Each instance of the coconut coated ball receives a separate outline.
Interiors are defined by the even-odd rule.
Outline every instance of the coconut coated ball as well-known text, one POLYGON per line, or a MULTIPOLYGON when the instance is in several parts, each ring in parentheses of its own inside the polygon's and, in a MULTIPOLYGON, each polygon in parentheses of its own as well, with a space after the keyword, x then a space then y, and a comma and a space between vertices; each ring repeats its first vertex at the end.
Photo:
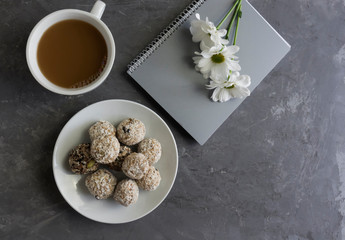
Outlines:
POLYGON ((104 164, 108 164, 112 162, 114 162, 118 155, 119 154, 120 146, 119 142, 115 136, 106 136, 102 138, 97 138, 92 141, 91 146, 91 154, 98 163, 104 164))
POLYGON ((92 125, 89 129, 89 133, 91 141, 92 141, 97 138, 101 137, 110 136, 115 136, 116 134, 116 129, 110 122, 101 120, 92 125))
POLYGON ((144 154, 148 161, 149 161, 150 165, 152 165, 158 162, 158 161, 161 157, 162 149, 161 150, 161 145, 158 140, 157 140, 153 138, 147 138, 145 139, 139 143, 138 150, 138 152, 144 154))
POLYGON ((154 191, 159 186, 161 179, 161 177, 159 171, 152 166, 150 166, 150 167, 146 173, 141 179, 137 180, 137 183, 140 188, 144 190, 150 191, 154 191))
POLYGON ((132 118, 128 118, 120 123, 117 127, 117 136, 120 142, 126 145, 131 146, 136 144, 143 140, 145 136, 146 132, 145 126, 140 120, 132 118))
POLYGON ((99 165, 94 159, 91 155, 90 150, 90 144, 86 143, 88 144, 80 144, 70 151, 69 156, 69 165, 73 173, 80 174, 85 174, 93 172, 97 170, 99 165))
POLYGON ((140 153, 132 153, 126 157, 122 165, 122 170, 127 177, 134 179, 138 179, 142 178, 147 171, 149 167, 149 164, 144 155, 140 153))
POLYGON ((117 171, 121 171, 122 165, 122 164, 124 160, 128 155, 132 153, 132 149, 126 146, 122 145, 120 148, 118 156, 115 160, 115 161, 109 164, 108 166, 113 170, 117 171))
POLYGON ((129 179, 125 179, 125 180, 120 181, 116 187, 116 189, 114 195, 114 199, 124 206, 128 206, 135 203, 138 199, 139 195, 139 189, 137 183, 133 180, 129 179))
POLYGON ((113 194, 117 180, 108 170, 104 169, 99 169, 99 170, 90 175, 88 175, 85 181, 85 184, 91 194, 97 199, 106 199, 113 194))

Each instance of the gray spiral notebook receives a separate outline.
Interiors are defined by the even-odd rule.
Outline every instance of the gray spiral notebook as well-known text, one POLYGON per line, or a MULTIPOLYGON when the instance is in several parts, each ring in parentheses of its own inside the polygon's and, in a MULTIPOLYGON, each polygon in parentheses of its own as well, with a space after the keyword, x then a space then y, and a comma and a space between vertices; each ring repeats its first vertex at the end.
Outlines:
MULTIPOLYGON (((219 127, 245 99, 233 99, 224 103, 217 103, 210 100, 211 92, 204 87, 207 82, 200 73, 195 70, 192 59, 195 51, 199 51, 198 43, 192 43, 192 37, 189 31, 191 21, 195 18, 195 13, 199 13, 203 20, 207 17, 216 24, 222 19, 233 4, 233 0, 195 0, 134 59, 128 66, 128 74, 136 81, 202 146, 219 127)), ((242 1, 242 16, 239 26, 237 42, 241 50, 236 54, 239 58, 242 69, 241 74, 251 75, 252 85, 248 88, 252 91, 290 50, 290 46, 247 1, 242 1)))

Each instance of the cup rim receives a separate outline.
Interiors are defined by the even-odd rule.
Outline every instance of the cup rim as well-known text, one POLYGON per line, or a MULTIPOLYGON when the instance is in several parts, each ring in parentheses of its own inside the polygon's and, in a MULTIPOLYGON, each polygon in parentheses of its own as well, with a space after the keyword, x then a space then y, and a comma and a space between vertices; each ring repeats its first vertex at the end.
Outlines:
MULTIPOLYGON (((31 32, 27 41, 26 48, 26 58, 27 64, 31 73, 38 83, 49 91, 63 95, 76 95, 83 94, 89 92, 93 90, 99 86, 105 81, 109 74, 112 68, 115 58, 115 54, 116 52, 114 39, 111 32, 105 23, 101 20, 92 14, 88 12, 82 10, 74 9, 62 9, 49 14, 40 20, 34 27, 31 32), (77 88, 64 88, 54 84, 44 77, 44 79, 40 78, 33 69, 32 62, 29 58, 30 48, 30 44, 38 29, 43 22, 52 17, 56 15, 62 14, 67 12, 71 12, 75 13, 82 14, 95 20, 101 25, 110 41, 110 46, 106 45, 110 48, 111 53, 108 57, 108 66, 103 69, 103 74, 99 78, 95 80, 91 83, 83 87, 77 88)), ((91 24, 98 29, 99 28, 91 23, 91 24)), ((56 23, 52 23, 48 28, 54 24, 56 23)), ((68 20, 68 18, 64 20, 68 20)))

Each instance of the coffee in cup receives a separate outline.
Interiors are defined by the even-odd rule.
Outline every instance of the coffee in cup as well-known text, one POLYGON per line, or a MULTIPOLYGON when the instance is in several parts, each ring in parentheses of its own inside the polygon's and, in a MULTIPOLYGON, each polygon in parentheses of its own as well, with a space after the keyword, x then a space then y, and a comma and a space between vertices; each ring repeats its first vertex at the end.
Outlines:
POLYGON ((103 2, 97 1, 90 13, 83 11, 71 9, 61 10, 48 15, 39 22, 32 31, 28 40, 26 52, 28 65, 31 72, 37 81, 46 88, 54 92, 66 95, 72 95, 81 94, 92 90, 100 85, 107 77, 112 67, 115 57, 115 44, 111 32, 107 27, 100 19, 103 13, 105 6, 103 2))
POLYGON ((66 88, 76 88, 85 86, 93 82, 101 73, 105 66, 107 55, 107 47, 104 39, 101 33, 92 25, 84 21, 72 19, 59 22, 47 29, 40 39, 37 50, 37 59, 40 70, 47 79, 58 86, 66 88))

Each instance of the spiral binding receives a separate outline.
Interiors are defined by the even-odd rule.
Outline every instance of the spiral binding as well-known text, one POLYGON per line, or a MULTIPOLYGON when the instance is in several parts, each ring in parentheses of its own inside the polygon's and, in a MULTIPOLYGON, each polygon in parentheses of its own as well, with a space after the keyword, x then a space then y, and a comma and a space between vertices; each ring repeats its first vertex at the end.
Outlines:
POLYGON ((127 67, 128 67, 128 71, 126 71, 130 74, 134 72, 153 52, 177 30, 187 19, 187 18, 195 12, 206 0, 195 0, 181 12, 156 38, 139 54, 136 57, 127 67))

